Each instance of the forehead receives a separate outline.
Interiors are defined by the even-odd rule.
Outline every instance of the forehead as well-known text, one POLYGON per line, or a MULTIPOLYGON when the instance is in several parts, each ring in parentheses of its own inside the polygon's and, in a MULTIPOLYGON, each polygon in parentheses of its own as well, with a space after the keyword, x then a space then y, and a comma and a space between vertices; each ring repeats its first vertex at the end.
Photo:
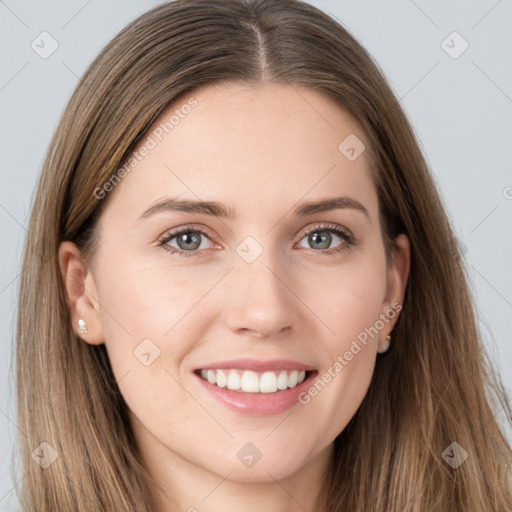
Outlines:
POLYGON ((356 121, 343 109, 327 96, 303 87, 269 83, 253 86, 237 83, 221 83, 198 89, 167 107, 142 138, 133 153, 139 157, 114 194, 123 191, 122 197, 133 212, 166 195, 206 200, 214 200, 251 212, 295 205, 301 200, 310 200, 343 194, 354 195, 370 209, 376 208, 376 193, 372 182, 364 149, 365 138, 356 121))

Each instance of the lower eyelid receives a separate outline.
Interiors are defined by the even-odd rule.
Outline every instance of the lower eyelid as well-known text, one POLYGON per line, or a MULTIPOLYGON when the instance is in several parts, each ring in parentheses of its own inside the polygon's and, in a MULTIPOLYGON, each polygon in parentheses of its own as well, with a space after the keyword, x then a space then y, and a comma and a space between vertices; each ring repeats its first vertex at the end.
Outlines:
POLYGON ((347 233, 341 230, 333 229, 314 229, 302 235, 298 242, 299 244, 305 239, 311 234, 317 232, 328 232, 332 234, 341 239, 341 243, 337 246, 326 249, 318 250, 314 251, 319 253, 333 251, 340 247, 352 245, 355 241, 354 237, 347 233))
MULTIPOLYGON (((213 244, 217 246, 220 245, 214 241, 212 236, 208 233, 199 228, 189 227, 185 226, 180 230, 165 234, 159 240, 161 246, 169 252, 185 256, 192 256, 197 253, 203 252, 205 249, 197 249, 190 251, 183 250, 169 245, 167 244, 178 236, 184 233, 197 233, 206 238, 213 244)), ((315 232, 328 232, 333 233, 342 240, 342 245, 348 246, 354 244, 356 241, 355 237, 348 232, 345 232, 341 227, 325 226, 319 226, 311 229, 302 234, 297 243, 299 243, 309 235, 315 232)), ((329 249, 315 250, 315 252, 322 253, 333 251, 340 247, 334 247, 329 249)))
POLYGON ((201 237, 209 240, 212 244, 217 245, 212 239, 212 237, 206 233, 198 230, 192 230, 186 229, 181 231, 166 235, 159 240, 160 245, 164 246, 164 248, 170 247, 173 251, 170 252, 185 252, 190 253, 199 252, 203 250, 198 249, 191 251, 187 251, 168 245, 171 241, 175 239, 179 236, 184 233, 195 233, 200 234, 201 237))

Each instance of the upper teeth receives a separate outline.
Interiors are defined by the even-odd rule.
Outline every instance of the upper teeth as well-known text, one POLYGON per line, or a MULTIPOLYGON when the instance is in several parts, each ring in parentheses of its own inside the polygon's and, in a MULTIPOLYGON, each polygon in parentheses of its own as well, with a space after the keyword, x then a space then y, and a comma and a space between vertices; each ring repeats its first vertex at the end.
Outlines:
POLYGON ((295 387, 299 384, 304 381, 306 372, 303 370, 292 370, 268 371, 263 373, 259 373, 248 370, 245 371, 233 369, 224 370, 216 369, 202 370, 201 371, 201 377, 209 382, 222 388, 226 387, 231 390, 240 390, 244 392, 259 393, 270 393, 295 387))

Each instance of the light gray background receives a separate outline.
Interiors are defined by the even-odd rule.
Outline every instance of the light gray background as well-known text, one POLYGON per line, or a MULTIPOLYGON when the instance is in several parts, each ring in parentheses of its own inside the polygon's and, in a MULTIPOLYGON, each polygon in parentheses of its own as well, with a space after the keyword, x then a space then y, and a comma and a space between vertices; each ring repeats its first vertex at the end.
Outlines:
MULTIPOLYGON (((471 285, 479 305, 481 323, 489 334, 488 349, 502 373, 508 392, 512 393, 512 273, 509 268, 512 258, 512 174, 510 165, 512 154, 512 2, 505 1, 377 0, 315 0, 310 2, 337 18, 374 56, 401 102, 413 125, 447 206, 470 271, 471 285), (456 30, 470 46, 457 58, 452 58, 442 47, 453 53, 461 50, 463 42, 452 37, 441 43, 456 30)), ((0 206, 1 249, 0 270, 0 346, 3 356, 0 360, 0 511, 17 510, 17 502, 10 470, 13 445, 17 433, 14 398, 14 375, 8 372, 14 346, 15 315, 22 247, 34 186, 50 139, 65 104, 87 66, 107 42, 132 19, 160 2, 145 0, 56 0, 50 1, 0 0, 0 115, 1 167, 0 206), (43 60, 30 45, 44 31, 48 31, 60 46, 49 58, 43 60)))

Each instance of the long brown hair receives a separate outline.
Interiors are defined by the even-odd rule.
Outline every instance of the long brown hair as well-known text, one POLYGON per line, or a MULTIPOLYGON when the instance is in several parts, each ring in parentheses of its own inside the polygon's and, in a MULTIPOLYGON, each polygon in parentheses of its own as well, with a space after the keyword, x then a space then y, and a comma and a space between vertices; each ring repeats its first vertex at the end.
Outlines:
POLYGON ((174 0, 146 12, 121 31, 89 66, 66 107, 50 145, 35 196, 24 252, 17 329, 17 391, 21 462, 24 476, 19 494, 23 512, 155 511, 151 479, 146 476, 127 417, 127 407, 119 391, 104 346, 84 343, 72 330, 57 258, 59 243, 67 239, 77 244, 86 256, 93 254, 97 221, 108 198, 98 200, 94 191, 114 176, 160 113, 171 104, 187 98, 197 88, 225 80, 257 85, 263 81, 308 87, 331 98, 356 119, 367 137, 373 182, 376 188, 387 256, 398 233, 406 233, 411 245, 411 267, 402 312, 394 330, 391 349, 378 358, 370 388, 355 416, 335 440, 332 464, 321 493, 322 511, 512 511, 511 470, 512 450, 494 414, 502 407, 509 421, 512 415, 501 379, 486 355, 467 276, 447 215, 411 128, 395 96, 369 54, 340 24, 313 6, 298 0, 174 0), (463 463, 453 468, 443 454, 455 442, 469 454, 463 463), (31 453, 39 447, 41 456, 51 463, 46 468, 36 463, 31 453))

